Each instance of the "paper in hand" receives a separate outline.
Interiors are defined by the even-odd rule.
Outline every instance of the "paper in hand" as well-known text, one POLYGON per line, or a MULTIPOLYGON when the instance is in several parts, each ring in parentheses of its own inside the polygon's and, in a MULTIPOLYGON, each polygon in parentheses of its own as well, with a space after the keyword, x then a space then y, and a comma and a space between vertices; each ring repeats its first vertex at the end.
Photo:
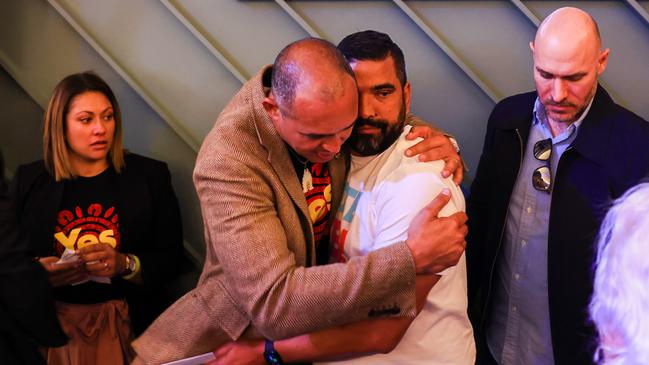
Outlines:
MULTIPOLYGON (((81 259, 80 258, 79 255, 73 250, 66 248, 61 257, 55 264, 59 264, 75 262, 81 259)), ((111 279, 107 277, 93 276, 86 276, 88 277, 80 281, 72 284, 73 286, 81 284, 90 281, 94 281, 100 283, 111 284, 111 279)))

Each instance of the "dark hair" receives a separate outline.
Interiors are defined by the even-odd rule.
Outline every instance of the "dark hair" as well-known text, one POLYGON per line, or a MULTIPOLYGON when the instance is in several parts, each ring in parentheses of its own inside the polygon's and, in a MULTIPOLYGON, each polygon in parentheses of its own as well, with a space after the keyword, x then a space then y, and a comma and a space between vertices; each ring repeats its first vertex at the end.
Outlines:
POLYGON ((106 82, 93 72, 84 72, 67 76, 57 84, 50 99, 44 116, 43 133, 43 148, 45 167, 54 176, 56 181, 63 179, 69 179, 77 175, 72 167, 68 157, 68 145, 65 139, 66 119, 72 100, 78 95, 88 92, 98 92, 104 95, 110 102, 113 109, 115 124, 113 143, 109 152, 108 158, 116 172, 120 172, 124 165, 124 152, 122 146, 122 124, 121 115, 118 103, 112 91, 106 82))
POLYGON ((342 73, 345 73, 355 78, 354 74, 345 57, 336 46, 325 40, 314 38, 306 38, 292 43, 283 48, 276 58, 273 67, 271 85, 274 96, 278 103, 286 108, 290 108, 295 96, 296 90, 300 83, 303 70, 302 66, 291 56, 292 52, 301 47, 308 47, 315 57, 324 64, 329 64, 342 73))
POLYGON ((338 45, 338 48, 350 63, 355 60, 371 60, 378 61, 386 59, 388 56, 392 56, 395 64, 395 70, 402 87, 406 85, 407 79, 405 61, 403 53, 399 46, 386 34, 372 30, 367 30, 355 33, 346 36, 338 45))

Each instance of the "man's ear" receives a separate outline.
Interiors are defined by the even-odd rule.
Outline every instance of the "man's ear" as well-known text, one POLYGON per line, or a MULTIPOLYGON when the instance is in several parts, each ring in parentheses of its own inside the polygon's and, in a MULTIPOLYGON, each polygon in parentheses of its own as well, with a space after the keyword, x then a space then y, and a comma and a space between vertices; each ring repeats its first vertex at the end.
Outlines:
POLYGON ((280 117, 280 113, 279 106, 278 106, 273 94, 271 92, 268 97, 264 98, 263 102, 262 103, 263 107, 273 122, 276 123, 279 121, 280 117))
POLYGON ((608 58, 610 51, 608 48, 603 51, 600 54, 597 61, 597 74, 598 76, 602 74, 606 68, 608 62, 608 58))
POLYGON ((409 113, 410 111, 411 90, 411 85, 409 81, 407 81, 403 89, 406 113, 409 113))

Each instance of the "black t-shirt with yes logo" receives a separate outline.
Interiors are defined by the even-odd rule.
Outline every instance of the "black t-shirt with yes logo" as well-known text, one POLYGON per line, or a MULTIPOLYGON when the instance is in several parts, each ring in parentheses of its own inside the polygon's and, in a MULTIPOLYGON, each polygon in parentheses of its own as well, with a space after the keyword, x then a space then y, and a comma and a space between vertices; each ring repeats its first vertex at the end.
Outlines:
MULTIPOLYGON (((79 177, 65 181, 61 205, 58 210, 53 239, 53 253, 60 257, 66 249, 75 250, 94 244, 100 243, 107 244, 120 251, 119 210, 116 203, 115 187, 112 183, 115 172, 111 166, 103 172, 93 177, 79 177)), ((56 288, 54 297, 60 301, 71 303, 81 303, 86 304, 103 302, 112 299, 123 298, 123 294, 115 285, 90 281, 86 283, 56 288)))

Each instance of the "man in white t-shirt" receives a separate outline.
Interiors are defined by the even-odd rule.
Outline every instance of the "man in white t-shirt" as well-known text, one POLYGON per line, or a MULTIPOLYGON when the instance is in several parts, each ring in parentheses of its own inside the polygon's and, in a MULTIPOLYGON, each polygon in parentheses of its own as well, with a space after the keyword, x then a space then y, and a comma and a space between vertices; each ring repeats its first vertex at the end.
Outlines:
MULTIPOLYGON (((346 38, 337 46, 349 60, 356 77, 361 98, 359 118, 349 142, 352 149, 351 166, 346 186, 346 197, 337 215, 332 243, 334 261, 343 262, 351 257, 363 255, 406 238, 408 226, 420 208, 446 188, 451 193, 451 201, 439 211, 441 217, 465 210, 464 198, 461 191, 450 178, 442 178, 443 161, 421 163, 415 158, 404 157, 403 152, 416 141, 407 141, 406 136, 415 117, 409 115, 410 85, 406 78, 403 54, 387 35, 371 31, 354 33, 346 38)), ((475 354, 472 328, 467 315, 466 263, 464 256, 456 266, 440 273, 438 280, 429 292, 422 310, 412 323, 394 350, 388 353, 356 358, 347 362, 354 364, 474 364, 475 354)))
MULTIPOLYGON (((423 163, 412 157, 405 157, 404 151, 418 141, 405 139, 412 124, 424 123, 409 114, 410 98, 410 85, 406 78, 404 57, 399 47, 385 34, 373 31, 364 31, 347 36, 338 46, 349 62, 355 74, 359 90, 359 116, 348 143, 351 148, 352 159, 344 197, 332 230, 331 262, 344 262, 352 257, 365 255, 372 251, 406 239, 409 226, 419 210, 437 196, 439 216, 449 216, 465 210, 465 201, 461 191, 449 177, 442 177, 443 161, 423 163), (441 192, 447 195, 445 199, 438 197, 441 192)), ((463 255, 458 264, 436 275, 418 275, 416 279, 418 316, 414 320, 402 317, 382 318, 349 324, 274 342, 275 351, 282 357, 271 363, 320 361, 324 362, 344 360, 344 364, 473 364, 475 360, 475 347, 472 328, 467 315, 467 284, 465 259, 463 255)), ((244 364, 260 364, 262 348, 258 341, 240 341, 224 346, 216 351, 218 363, 228 364, 228 358, 244 364)), ((382 309, 384 313, 398 314, 398 307, 382 309)))

